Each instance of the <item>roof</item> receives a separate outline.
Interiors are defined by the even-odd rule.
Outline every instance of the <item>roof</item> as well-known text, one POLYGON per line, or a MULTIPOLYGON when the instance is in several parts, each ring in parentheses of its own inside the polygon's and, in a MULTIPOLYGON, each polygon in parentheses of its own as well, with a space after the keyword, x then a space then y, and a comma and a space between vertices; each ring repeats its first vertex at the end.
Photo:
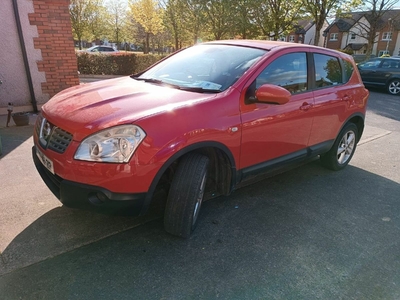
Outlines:
MULTIPOLYGON (((358 12, 348 13, 346 17, 338 18, 327 27, 324 31, 324 33, 329 32, 332 27, 336 25, 340 32, 347 32, 364 16, 368 21, 368 22, 372 23, 374 18, 371 11, 364 11, 358 12)), ((378 30, 386 26, 389 22, 392 22, 392 25, 395 30, 400 30, 400 10, 390 10, 386 11, 376 12, 376 13, 380 14, 379 19, 378 18, 375 26, 378 30)))
POLYGON ((305 34, 315 23, 313 20, 309 19, 305 19, 303 20, 299 20, 298 23, 293 26, 296 34, 305 34))
POLYGON ((349 48, 353 50, 359 50, 363 48, 363 47, 367 45, 366 43, 350 43, 344 48, 349 48))
MULTIPOLYGON (((239 39, 235 40, 223 40, 207 42, 202 44, 229 45, 233 45, 246 47, 250 47, 262 49, 269 51, 273 49, 279 51, 286 48, 290 48, 297 47, 295 48, 314 49, 322 50, 325 52, 335 53, 339 56, 347 56, 347 54, 331 49, 321 47, 307 44, 295 43, 280 41, 256 40, 242 40, 239 39)), ((201 43, 197 45, 202 45, 201 43)))

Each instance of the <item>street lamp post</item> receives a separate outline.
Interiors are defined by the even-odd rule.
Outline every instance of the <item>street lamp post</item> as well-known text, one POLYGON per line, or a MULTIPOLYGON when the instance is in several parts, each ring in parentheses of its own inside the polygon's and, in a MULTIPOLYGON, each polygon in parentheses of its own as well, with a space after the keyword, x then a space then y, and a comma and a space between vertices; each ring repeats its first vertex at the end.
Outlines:
POLYGON ((391 29, 392 23, 391 24, 392 19, 390 18, 388 19, 389 29, 389 33, 387 38, 387 42, 385 54, 388 54, 388 50, 390 41, 392 37, 392 33, 391 29))

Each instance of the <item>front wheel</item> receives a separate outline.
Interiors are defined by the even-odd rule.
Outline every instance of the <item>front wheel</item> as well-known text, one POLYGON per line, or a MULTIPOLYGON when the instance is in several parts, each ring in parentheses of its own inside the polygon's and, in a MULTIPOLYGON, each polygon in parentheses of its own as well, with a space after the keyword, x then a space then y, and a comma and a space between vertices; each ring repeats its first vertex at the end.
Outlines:
POLYGON ((168 196, 164 216, 164 228, 170 234, 185 238, 188 238, 196 226, 201 206, 203 201, 207 178, 207 174, 209 161, 208 157, 197 153, 193 153, 185 156, 180 161, 175 174, 173 178, 168 196))
POLYGON ((335 171, 340 170, 346 167, 350 161, 355 151, 358 139, 358 129, 356 125, 352 123, 348 123, 340 132, 334 144, 331 149, 320 157, 322 165, 327 168, 335 171))
POLYGON ((399 79, 395 79, 391 81, 390 81, 388 85, 387 84, 387 89, 388 93, 392 94, 393 95, 398 95, 400 92, 400 81, 399 79))

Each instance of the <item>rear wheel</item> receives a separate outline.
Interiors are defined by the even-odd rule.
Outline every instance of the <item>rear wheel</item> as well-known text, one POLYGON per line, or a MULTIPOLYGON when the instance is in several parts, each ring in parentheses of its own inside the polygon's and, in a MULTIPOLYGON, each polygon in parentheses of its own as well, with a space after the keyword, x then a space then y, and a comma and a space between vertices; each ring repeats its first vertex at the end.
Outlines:
POLYGON ((207 174, 209 161, 208 157, 197 153, 193 153, 187 155, 181 159, 171 184, 166 205, 164 217, 164 227, 167 232, 174 235, 185 238, 188 238, 196 226, 201 206, 203 201, 207 178, 207 174))
POLYGON ((351 159, 355 151, 358 139, 358 130, 356 125, 352 123, 348 123, 340 132, 334 144, 330 150, 326 153, 320 156, 321 162, 323 166, 329 169, 334 170, 340 170, 347 166, 351 159))
POLYGON ((391 81, 390 81, 387 87, 388 94, 389 93, 393 95, 398 95, 400 92, 400 81, 399 79, 395 79, 391 81))

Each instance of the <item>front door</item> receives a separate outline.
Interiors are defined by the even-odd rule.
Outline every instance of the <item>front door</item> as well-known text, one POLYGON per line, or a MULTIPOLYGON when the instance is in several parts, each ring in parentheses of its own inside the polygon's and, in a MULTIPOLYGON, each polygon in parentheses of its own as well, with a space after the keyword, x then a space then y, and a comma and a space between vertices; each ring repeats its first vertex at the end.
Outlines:
POLYGON ((307 57, 306 52, 294 52, 296 53, 277 54, 250 84, 245 90, 241 105, 242 129, 242 143, 240 161, 240 170, 252 170, 261 169, 276 163, 301 156, 305 156, 307 152, 307 146, 313 119, 310 111, 313 107, 313 93, 309 89, 307 70, 307 57), (281 105, 258 103, 246 104, 246 99, 260 86, 265 83, 274 84, 285 88, 292 93, 291 99, 288 103, 281 105))

